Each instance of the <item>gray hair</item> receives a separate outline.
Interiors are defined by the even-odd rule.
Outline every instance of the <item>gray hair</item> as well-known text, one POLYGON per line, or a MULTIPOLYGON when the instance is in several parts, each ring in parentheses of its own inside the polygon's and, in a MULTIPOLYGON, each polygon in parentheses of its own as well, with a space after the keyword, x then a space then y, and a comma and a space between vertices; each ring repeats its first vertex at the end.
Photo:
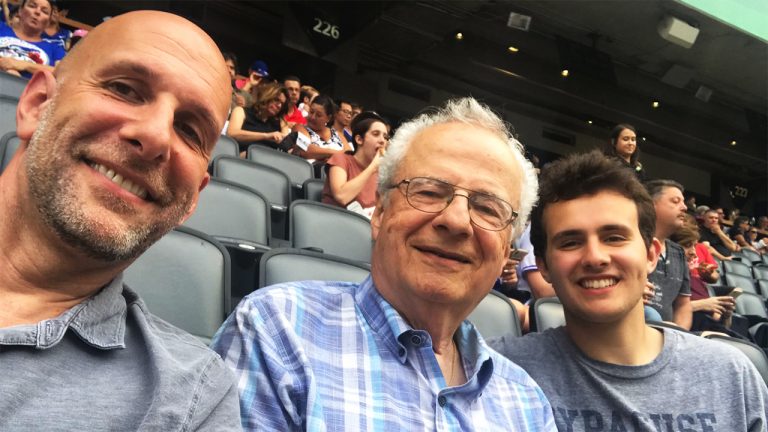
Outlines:
POLYGON ((480 127, 493 133, 509 145, 516 160, 522 168, 521 183, 521 191, 510 191, 511 196, 521 195, 517 218, 513 224, 513 237, 518 237, 522 232, 527 222, 530 213, 537 200, 538 186, 538 180, 534 167, 523 155, 523 146, 512 134, 507 124, 487 106, 470 97, 449 100, 444 106, 432 112, 424 113, 400 126, 391 140, 379 166, 378 189, 379 194, 385 205, 397 171, 414 138, 425 129, 440 124, 458 122, 480 127))

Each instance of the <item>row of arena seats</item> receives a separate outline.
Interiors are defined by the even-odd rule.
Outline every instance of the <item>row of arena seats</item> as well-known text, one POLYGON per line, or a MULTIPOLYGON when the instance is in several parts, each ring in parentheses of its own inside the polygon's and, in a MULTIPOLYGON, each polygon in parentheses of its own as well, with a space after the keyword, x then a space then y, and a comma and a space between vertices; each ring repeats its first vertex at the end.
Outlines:
MULTIPOLYGON (((125 271, 124 281, 140 294, 153 313, 205 341, 209 342, 235 304, 231 289, 230 258, 226 248, 214 238, 196 230, 186 227, 178 227, 156 242, 125 271)), ((305 280, 318 280, 360 282, 367 277, 370 271, 370 264, 315 251, 293 248, 276 248, 266 252, 259 261, 259 278, 255 288, 260 288, 278 283, 305 280)), ((486 338, 511 333, 516 336, 522 335, 516 308, 505 296, 496 292, 490 292, 472 313, 469 318, 486 338)))

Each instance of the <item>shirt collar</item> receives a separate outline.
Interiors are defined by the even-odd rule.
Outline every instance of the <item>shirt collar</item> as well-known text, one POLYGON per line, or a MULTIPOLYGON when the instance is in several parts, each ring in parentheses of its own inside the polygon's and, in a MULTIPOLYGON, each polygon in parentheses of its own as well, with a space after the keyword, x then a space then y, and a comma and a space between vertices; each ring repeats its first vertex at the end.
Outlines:
POLYGON ((83 341, 94 347, 106 350, 125 347, 124 343, 125 325, 127 307, 126 303, 128 299, 123 297, 122 273, 93 296, 66 311, 57 317, 39 322, 35 324, 17 326, 5 329, 0 334, 0 344, 34 346, 38 349, 48 349, 58 344, 63 338, 67 330, 71 328, 83 341))
MULTIPOLYGON (((355 300, 359 307, 363 316, 372 330, 381 336, 384 343, 399 359, 404 364, 406 360, 407 351, 400 340, 415 331, 400 315, 378 291, 370 274, 360 285, 359 289, 355 293, 355 300)), ((455 339, 463 360, 473 376, 477 374, 480 386, 484 387, 493 374, 493 359, 489 353, 489 349, 473 324, 465 319, 459 327, 455 335, 455 339)))

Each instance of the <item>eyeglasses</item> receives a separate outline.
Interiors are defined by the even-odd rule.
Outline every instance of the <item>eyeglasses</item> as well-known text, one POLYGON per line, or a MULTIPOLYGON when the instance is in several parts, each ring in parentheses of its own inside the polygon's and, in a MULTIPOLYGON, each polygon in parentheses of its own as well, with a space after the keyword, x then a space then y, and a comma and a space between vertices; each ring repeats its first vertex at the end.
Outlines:
POLYGON ((341 113, 345 115, 350 116, 353 114, 353 111, 344 109, 341 109, 340 112, 341 113))
POLYGON ((440 180, 424 177, 416 177, 409 179, 405 179, 397 184, 389 186, 392 188, 398 188, 405 196, 408 203, 415 209, 428 213, 440 213, 448 207, 457 195, 467 197, 470 221, 480 228, 491 231, 500 231, 513 222, 519 216, 513 209, 511 204, 499 198, 492 195, 461 188, 440 180), (468 196, 456 194, 457 189, 468 191, 468 196))

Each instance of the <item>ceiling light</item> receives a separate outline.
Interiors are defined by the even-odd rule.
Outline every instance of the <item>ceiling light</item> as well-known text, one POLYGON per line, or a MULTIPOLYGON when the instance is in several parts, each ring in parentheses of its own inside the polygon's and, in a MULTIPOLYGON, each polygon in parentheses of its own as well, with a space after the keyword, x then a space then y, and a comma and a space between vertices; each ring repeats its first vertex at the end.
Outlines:
POLYGON ((658 108, 660 105, 660 103, 659 102, 654 100, 652 103, 652 107, 654 108, 658 108))
POLYGON ((518 48, 513 46, 509 46, 508 49, 509 52, 513 53, 517 53, 519 50, 518 48))
POLYGON ((735 146, 737 143, 738 142, 734 140, 733 139, 730 143, 731 146, 735 146))
POLYGON ((642 141, 646 141, 646 137, 642 137, 642 139, 641 137, 642 141))
POLYGON ((463 33, 459 32, 458 31, 455 35, 455 39, 458 40, 463 40, 463 33))
POLYGON ((587 123, 591 125, 592 123, 593 125, 593 121, 591 120, 587 120, 587 123))
POLYGON ((561 76, 564 77, 568 77, 569 75, 569 70, 567 69, 563 69, 561 72, 561 76))

